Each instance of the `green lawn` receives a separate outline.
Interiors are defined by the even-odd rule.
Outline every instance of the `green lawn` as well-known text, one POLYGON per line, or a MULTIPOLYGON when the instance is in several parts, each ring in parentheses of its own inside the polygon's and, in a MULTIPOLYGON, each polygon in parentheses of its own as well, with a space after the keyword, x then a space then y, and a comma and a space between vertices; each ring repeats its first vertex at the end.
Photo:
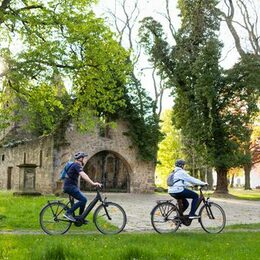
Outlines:
POLYGON ((27 259, 49 259, 53 260, 58 259, 120 259, 124 260, 129 259, 150 259, 190 259, 194 260, 205 259, 219 260, 226 259, 259 259, 260 253, 259 240, 260 242, 260 233, 246 233, 241 232, 237 233, 225 233, 216 235, 212 235, 204 233, 177 233, 169 235, 149 234, 122 234, 113 236, 95 235, 77 235, 73 236, 69 235, 61 236, 33 235, 1 235, 0 240, 0 259, 16 259, 20 260, 27 259))
POLYGON ((239 199, 250 200, 260 200, 260 190, 258 189, 251 190, 237 189, 230 189, 229 193, 239 199))
MULTIPOLYGON (((245 225, 235 225, 226 227, 223 233, 215 235, 208 234, 203 232, 178 232, 174 234, 166 235, 160 235, 155 233, 133 234, 125 233, 112 236, 107 236, 96 233, 93 234, 92 230, 96 230, 93 223, 79 228, 73 226, 72 231, 63 236, 0 234, 0 259, 16 259, 20 260, 27 259, 49 259, 53 260, 57 259, 123 259, 184 259, 210 259, 214 260, 223 259, 259 259, 260 253, 259 240, 260 242, 260 232, 254 232, 260 229, 260 223, 245 225), (73 235, 73 231, 77 230, 84 233, 81 235, 73 235)), ((39 213, 42 207, 46 204, 47 200, 53 200, 58 198, 52 196, 30 197, 14 197, 12 193, 4 192, 0 192, 0 230, 15 230, 24 229, 40 231, 39 220, 39 213)))
MULTIPOLYGON (((56 200, 58 199, 67 202, 67 198, 60 198, 53 196, 39 196, 35 197, 31 196, 13 196, 13 194, 9 192, 0 192, 0 230, 17 230, 21 229, 40 230, 39 219, 39 214, 42 207, 46 204, 48 200, 56 200)), ((88 225, 81 226, 80 229, 81 231, 88 230, 97 230, 91 220, 88 225)), ((78 230, 78 228, 73 225, 71 230, 78 230)), ((92 220, 92 214, 87 218, 92 220)))
POLYGON ((233 189, 229 188, 229 194, 214 194, 214 192, 210 190, 208 191, 204 191, 204 193, 206 197, 209 196, 214 198, 215 197, 230 199, 247 200, 251 200, 256 201, 260 200, 260 190, 258 189, 251 190, 237 189, 233 189))

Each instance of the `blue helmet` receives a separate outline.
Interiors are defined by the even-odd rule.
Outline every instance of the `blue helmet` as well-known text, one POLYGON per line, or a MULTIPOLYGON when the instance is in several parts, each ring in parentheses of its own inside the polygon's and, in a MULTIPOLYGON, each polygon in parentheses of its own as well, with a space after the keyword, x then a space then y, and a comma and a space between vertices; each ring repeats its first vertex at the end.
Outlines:
POLYGON ((181 167, 182 169, 185 164, 185 161, 182 159, 178 159, 177 161, 176 159, 175 166, 177 167, 181 167))

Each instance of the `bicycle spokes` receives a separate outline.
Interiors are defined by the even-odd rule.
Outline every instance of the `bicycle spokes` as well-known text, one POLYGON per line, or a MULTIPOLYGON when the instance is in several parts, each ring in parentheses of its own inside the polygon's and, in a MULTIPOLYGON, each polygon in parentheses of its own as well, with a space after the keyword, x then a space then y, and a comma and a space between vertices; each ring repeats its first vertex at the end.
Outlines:
POLYGON ((212 202, 208 203, 210 204, 206 204, 201 208, 200 213, 201 218, 200 219, 200 223, 202 227, 206 232, 211 233, 217 233, 221 232, 224 228, 226 223, 226 218, 224 210, 217 204, 212 202))
POLYGON ((121 232, 124 228, 126 224, 126 215, 122 207, 119 205, 115 203, 110 202, 106 202, 106 204, 105 205, 101 204, 96 210, 93 217, 94 222, 97 228, 101 233, 106 234, 116 234, 121 232))
POLYGON ((64 218, 63 215, 65 214, 67 207, 66 205, 60 202, 51 202, 46 205, 41 211, 40 216, 40 224, 44 232, 51 235, 62 234, 63 234, 68 231, 71 225, 71 222, 64 218))
POLYGON ((181 221, 180 223, 179 213, 175 205, 169 202, 163 202, 158 204, 154 207, 154 208, 151 213, 151 221, 154 228, 158 233, 165 233, 174 232, 179 228, 181 221))

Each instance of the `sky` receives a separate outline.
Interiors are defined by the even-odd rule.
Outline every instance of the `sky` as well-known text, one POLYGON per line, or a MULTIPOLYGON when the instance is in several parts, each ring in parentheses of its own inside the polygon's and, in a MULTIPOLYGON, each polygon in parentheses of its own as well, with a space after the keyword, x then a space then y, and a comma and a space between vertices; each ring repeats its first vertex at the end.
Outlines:
MULTIPOLYGON (((164 28, 168 28, 168 21, 162 16, 165 12, 165 0, 138 0, 138 6, 140 13, 138 17, 138 21, 142 20, 145 17, 151 16, 162 24, 164 28)), ((99 4, 96 6, 95 11, 98 16, 105 18, 109 25, 113 28, 114 24, 112 23, 111 16, 109 17, 108 10, 115 12, 115 9, 118 17, 124 20, 125 18, 122 7, 118 3, 115 8, 115 2, 123 2, 119 0, 99 0, 99 4)), ((139 70, 136 71, 137 75, 139 73, 143 74, 140 76, 143 87, 146 89, 150 96, 154 98, 154 93, 153 80, 151 74, 152 70, 146 68, 151 68, 151 66, 144 55, 141 55, 138 64, 139 70), (145 68, 142 70, 140 69, 145 68)), ((168 109, 172 108, 173 104, 173 99, 170 95, 170 90, 166 90, 164 94, 163 103, 163 109, 168 109)), ((174 22, 177 28, 180 24, 180 20, 178 16, 178 11, 176 7, 176 2, 170 6, 174 13, 176 18, 174 22)), ((127 12, 131 12, 133 9, 135 1, 133 0, 126 0, 127 12)), ((138 41, 137 33, 138 34, 139 23, 136 22, 133 29, 134 40, 138 41)), ((169 37, 169 41, 173 43, 173 40, 170 36, 170 31, 166 29, 166 33, 169 37)), ((129 47, 127 39, 124 43, 124 47, 129 47)), ((134 12, 134 17, 138 13, 134 12)))

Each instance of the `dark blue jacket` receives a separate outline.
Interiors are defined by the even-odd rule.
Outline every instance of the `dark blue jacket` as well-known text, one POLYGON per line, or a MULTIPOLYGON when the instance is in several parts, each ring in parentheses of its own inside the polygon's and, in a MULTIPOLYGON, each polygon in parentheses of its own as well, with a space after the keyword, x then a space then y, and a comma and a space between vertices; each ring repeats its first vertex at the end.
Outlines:
POLYGON ((69 169, 69 170, 66 177, 64 181, 64 187, 71 186, 78 186, 78 181, 79 173, 84 170, 83 169, 82 166, 77 163, 73 163, 69 169))

